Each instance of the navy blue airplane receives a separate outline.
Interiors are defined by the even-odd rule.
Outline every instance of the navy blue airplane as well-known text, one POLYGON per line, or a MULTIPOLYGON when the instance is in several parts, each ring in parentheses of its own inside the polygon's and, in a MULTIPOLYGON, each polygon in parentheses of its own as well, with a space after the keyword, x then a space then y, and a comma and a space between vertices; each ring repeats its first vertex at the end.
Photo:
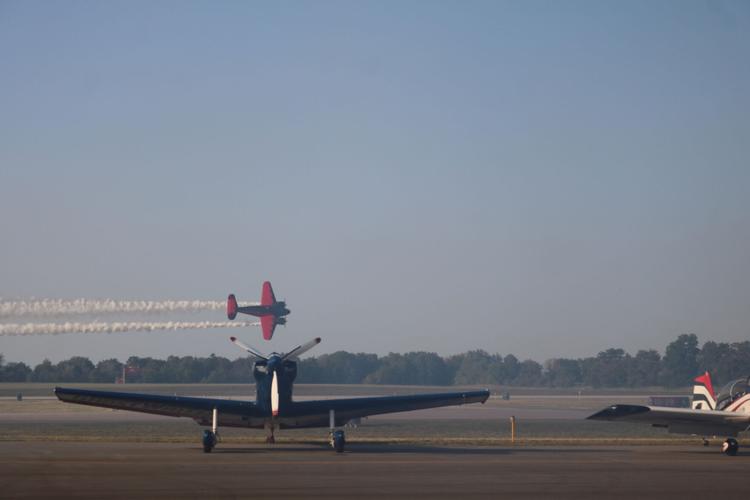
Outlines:
POLYGON ((212 427, 203 431, 203 451, 209 453, 218 443, 218 426, 253 428, 265 428, 268 442, 274 443, 274 429, 313 427, 330 427, 330 444, 338 452, 343 452, 345 445, 344 431, 339 428, 351 420, 371 415, 382 414, 472 403, 484 403, 489 397, 489 390, 399 396, 369 397, 307 401, 292 401, 293 383, 296 377, 298 357, 318 344, 321 339, 317 338, 284 354, 274 353, 267 356, 231 336, 231 341, 257 358, 253 366, 253 373, 256 383, 256 402, 193 397, 171 396, 90 390, 56 387, 55 393, 59 400, 65 402, 178 417, 188 417, 194 419, 199 425, 212 427))

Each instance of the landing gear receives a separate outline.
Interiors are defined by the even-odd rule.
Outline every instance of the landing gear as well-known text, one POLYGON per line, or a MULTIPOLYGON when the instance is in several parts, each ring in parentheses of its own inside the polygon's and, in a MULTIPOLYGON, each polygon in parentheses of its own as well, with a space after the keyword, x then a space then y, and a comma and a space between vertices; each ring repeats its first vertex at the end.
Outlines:
POLYGON ((212 412, 212 426, 211 430, 204 430, 202 439, 203 449, 204 453, 210 453, 216 445, 218 441, 218 412, 215 407, 212 412))
POLYGON ((726 455, 733 456, 737 454, 739 448, 739 444, 737 440, 733 438, 727 438, 722 445, 722 450, 726 455))
POLYGON ((274 430, 274 426, 272 422, 266 422, 264 426, 264 428, 266 432, 266 443, 269 444, 275 444, 274 430))
POLYGON ((334 430, 331 435, 331 445, 337 453, 343 453, 345 446, 345 434, 343 430, 334 430))
POLYGON ((203 442, 203 449, 204 453, 210 453, 215 446, 217 441, 216 434, 210 430, 206 429, 203 433, 202 444, 203 442))
POLYGON ((345 446, 345 435, 344 431, 339 429, 337 431, 335 424, 335 411, 330 409, 329 414, 330 438, 330 444, 334 450, 338 453, 343 453, 345 446))
POLYGON ((709 440, 707 438, 703 437, 702 439, 702 443, 704 447, 710 446, 709 445, 709 440))

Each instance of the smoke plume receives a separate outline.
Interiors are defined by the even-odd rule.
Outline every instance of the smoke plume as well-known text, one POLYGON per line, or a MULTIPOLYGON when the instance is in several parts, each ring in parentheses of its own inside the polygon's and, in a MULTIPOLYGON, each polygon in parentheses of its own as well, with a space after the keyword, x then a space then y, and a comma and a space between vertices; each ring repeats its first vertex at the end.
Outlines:
POLYGON ((0 300, 0 318, 23 317, 43 317, 69 315, 91 315, 125 313, 156 313, 191 312, 221 310, 226 307, 226 303, 219 301, 195 300, 167 300, 153 301, 131 300, 97 299, 86 299, 82 298, 73 300, 53 299, 7 300, 0 300))
POLYGON ((258 326, 258 322, 213 322, 209 321, 195 322, 171 321, 167 322, 97 322, 33 323, 11 324, 0 324, 0 336, 31 335, 43 335, 48 334, 53 335, 71 333, 107 333, 130 332, 150 332, 154 331, 226 328, 236 328, 258 326))

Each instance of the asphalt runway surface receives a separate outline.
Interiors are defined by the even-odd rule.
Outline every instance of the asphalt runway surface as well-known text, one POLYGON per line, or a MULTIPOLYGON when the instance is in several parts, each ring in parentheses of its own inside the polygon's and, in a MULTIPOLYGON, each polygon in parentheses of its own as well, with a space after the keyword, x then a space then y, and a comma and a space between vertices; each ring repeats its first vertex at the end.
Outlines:
POLYGON ((66 497, 91 498, 304 498, 315 497, 360 498, 380 497, 399 498, 637 498, 748 498, 745 490, 750 470, 750 450, 741 450, 737 457, 726 457, 714 447, 689 446, 455 447, 404 446, 349 443, 346 453, 338 454, 319 444, 257 445, 219 445, 212 454, 204 454, 198 444, 27 442, 0 442, 0 498, 35 498, 66 497))

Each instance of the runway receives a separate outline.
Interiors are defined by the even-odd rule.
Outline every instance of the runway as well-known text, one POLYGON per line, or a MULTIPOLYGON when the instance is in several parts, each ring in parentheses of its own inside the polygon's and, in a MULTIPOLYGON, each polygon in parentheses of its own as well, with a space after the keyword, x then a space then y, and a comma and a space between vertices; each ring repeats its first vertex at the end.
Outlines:
POLYGON ((82 498, 228 498, 253 497, 294 498, 307 497, 368 498, 375 497, 422 498, 552 497, 557 498, 690 498, 701 492, 722 498, 744 498, 750 454, 746 448, 737 457, 722 456, 715 447, 686 446, 556 447, 444 447, 349 444, 346 454, 337 454, 320 444, 256 445, 221 445, 211 454, 203 454, 198 444, 140 443, 4 442, 0 444, 0 493, 3 498, 42 498, 68 496, 82 498))

